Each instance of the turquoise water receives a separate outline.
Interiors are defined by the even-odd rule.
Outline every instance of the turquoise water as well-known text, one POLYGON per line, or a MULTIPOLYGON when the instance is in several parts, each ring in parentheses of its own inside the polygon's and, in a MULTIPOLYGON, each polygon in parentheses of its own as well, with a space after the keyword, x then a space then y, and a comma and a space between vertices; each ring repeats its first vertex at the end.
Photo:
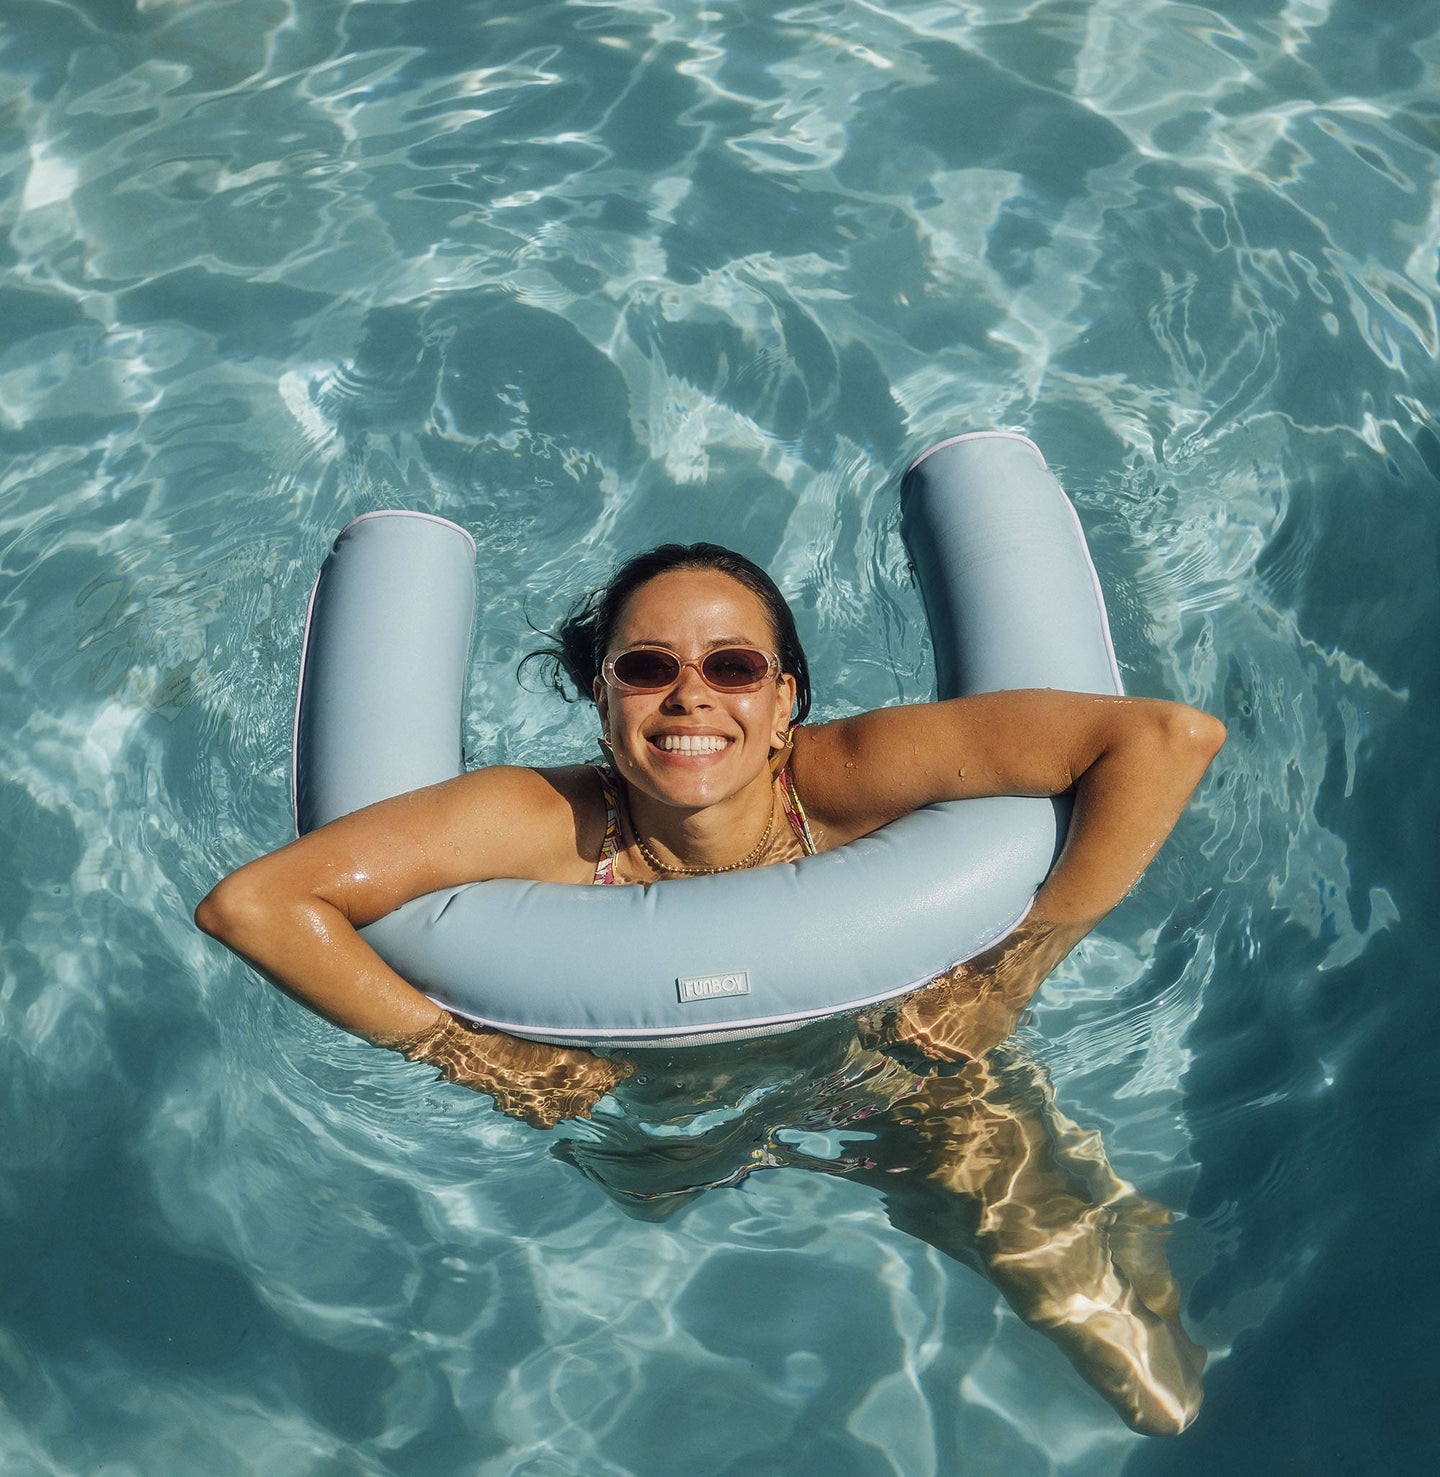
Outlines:
MULTIPOLYGON (((1256 0, 1217 9, 1174 3, 477 4, 76 2, 5 7, 0 226, 0 1471, 25 1474, 762 1474, 1422 1472, 1434 1463, 1437 1132, 1427 1090, 1440 1076, 1433 996, 1437 564, 1440 40, 1431 4, 1256 0), (1200 1421, 1175 1443, 1135 1437, 982 1279, 893 1225, 872 1185, 784 1166, 698 1196, 668 1221, 629 1217, 537 1133, 304 1015, 192 931, 189 910, 221 871, 286 838, 290 709, 306 589, 334 531, 357 512, 404 503, 458 519, 478 537, 484 577, 468 743, 473 760, 553 761, 593 751, 594 718, 513 682, 529 633, 617 554, 667 537, 720 538, 768 564, 795 600, 825 716, 928 694, 929 654, 898 536, 896 477, 909 457, 946 434, 987 425, 1027 430, 1059 471, 1090 533, 1130 690, 1192 700, 1228 721, 1231 743, 1145 883, 1048 984, 1021 1036, 1066 1118, 1100 1134, 1114 1170, 1179 1213, 1168 1253, 1211 1361, 1200 1421)), ((745 1142, 801 1148, 827 1169, 863 1140, 793 1129, 764 1083, 744 1083, 745 1142)), ((683 1139, 685 1090, 652 1077, 622 1122, 683 1139)), ((776 1073, 804 1082, 800 1046, 776 1073)))

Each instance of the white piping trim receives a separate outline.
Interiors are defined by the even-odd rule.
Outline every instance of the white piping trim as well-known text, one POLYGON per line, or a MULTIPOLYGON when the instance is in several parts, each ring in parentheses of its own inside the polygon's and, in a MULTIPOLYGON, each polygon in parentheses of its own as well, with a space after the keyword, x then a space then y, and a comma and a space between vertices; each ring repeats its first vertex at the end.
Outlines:
POLYGON ((296 839, 300 837, 298 810, 299 739, 301 704, 305 689, 305 674, 309 653, 312 622, 321 577, 318 573, 310 589, 302 637, 300 663, 292 726, 291 759, 291 780, 290 785, 292 818, 296 839))
POLYGON ((968 441, 982 439, 1008 439, 1018 441, 1029 447, 1039 461, 1040 465, 1048 470, 1048 465, 1039 447, 1029 437, 1017 432, 997 431, 992 430, 963 433, 946 439, 923 452, 906 468, 904 476, 915 470, 921 463, 934 454, 949 447, 968 441))
POLYGON ((337 537, 343 537, 347 531, 360 523, 373 519, 395 517, 416 519, 433 522, 462 534, 470 545, 472 553, 478 553, 474 537, 462 526, 441 516, 413 510, 399 509, 386 509, 373 511, 359 515, 348 522, 337 537))

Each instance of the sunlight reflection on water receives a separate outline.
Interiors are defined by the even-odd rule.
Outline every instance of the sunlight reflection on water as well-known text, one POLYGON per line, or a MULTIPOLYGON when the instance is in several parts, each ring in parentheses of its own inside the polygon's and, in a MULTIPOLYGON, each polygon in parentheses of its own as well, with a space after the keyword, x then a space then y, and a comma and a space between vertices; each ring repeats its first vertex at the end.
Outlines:
POLYGON ((623 1219, 537 1135, 272 999, 190 930, 188 911, 218 873, 286 837, 290 706, 305 591, 332 534, 355 513, 402 502, 461 520, 481 544, 482 614, 467 745, 472 760, 550 761, 592 751, 593 722, 512 681, 532 631, 622 552, 673 536, 733 542, 772 567, 794 600, 821 686, 820 718, 929 693, 929 649, 898 537, 894 484, 909 455, 957 429, 1011 425, 1034 434, 1082 511, 1108 591, 1126 684, 1220 712, 1232 739, 1207 786, 1143 886, 1047 987, 1024 1034, 1070 1116, 1101 1129, 1116 1171, 1184 1211, 1174 1253, 1214 1353, 1285 1305, 1344 1219, 1302 1208, 1300 1168, 1346 1152, 1335 1123, 1381 1018, 1336 1013, 1324 979, 1359 970, 1401 917, 1393 864, 1357 807, 1372 756, 1406 718, 1435 612, 1435 37, 1424 6, 1400 5, 1382 26, 1334 5, 895 4, 443 6, 207 3, 27 12, 6 55, 20 105, 3 157, 8 281, 0 290, 0 817, 0 974, 6 1293, 0 1449, 7 1470, 119 1469, 168 1470, 516 1472, 940 1471, 989 1451, 996 1471, 1114 1472, 1134 1439, 982 1283, 889 1226, 876 1198, 824 1174, 764 1173, 658 1227, 623 1219), (801 1278, 794 1335, 749 1358, 742 1313, 801 1278), (130 1416, 134 1371, 147 1370, 149 1405, 130 1416), (53 1297, 26 1291, 41 1254, 53 1297))

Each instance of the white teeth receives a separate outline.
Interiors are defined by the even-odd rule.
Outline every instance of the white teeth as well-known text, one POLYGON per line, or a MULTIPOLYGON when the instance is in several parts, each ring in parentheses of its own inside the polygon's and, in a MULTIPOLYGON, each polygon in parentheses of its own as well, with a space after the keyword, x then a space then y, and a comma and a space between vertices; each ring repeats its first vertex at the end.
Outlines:
POLYGON ((726 748, 727 740, 714 736, 686 735, 660 735, 652 741, 663 751, 687 754, 699 754, 714 753, 726 748))

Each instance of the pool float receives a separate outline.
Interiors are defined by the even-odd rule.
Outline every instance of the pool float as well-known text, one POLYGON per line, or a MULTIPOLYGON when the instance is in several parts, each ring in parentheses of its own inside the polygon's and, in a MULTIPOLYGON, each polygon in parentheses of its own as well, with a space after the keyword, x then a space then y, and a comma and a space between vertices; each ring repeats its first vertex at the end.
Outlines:
MULTIPOLYGON (((1003 939, 1023 919, 1064 838, 1066 800, 1001 797, 942 803, 917 811, 841 848, 792 862, 684 882, 613 888, 508 880, 473 883, 415 899, 361 931, 382 957, 415 986, 457 1014, 519 1036, 558 1044, 602 1046, 685 1045, 766 1034, 897 997, 1003 939)), ((475 606, 475 545, 463 528, 429 514, 390 512, 363 515, 343 529, 317 577, 307 618, 294 732, 294 807, 299 833, 393 795, 451 778, 462 771, 461 728, 475 606)), ((941 697, 993 690, 1045 687, 1102 693, 1122 691, 1100 590, 1076 514, 1032 441, 1011 433, 979 432, 946 440, 916 459, 901 480, 902 530, 927 612, 941 697)))

